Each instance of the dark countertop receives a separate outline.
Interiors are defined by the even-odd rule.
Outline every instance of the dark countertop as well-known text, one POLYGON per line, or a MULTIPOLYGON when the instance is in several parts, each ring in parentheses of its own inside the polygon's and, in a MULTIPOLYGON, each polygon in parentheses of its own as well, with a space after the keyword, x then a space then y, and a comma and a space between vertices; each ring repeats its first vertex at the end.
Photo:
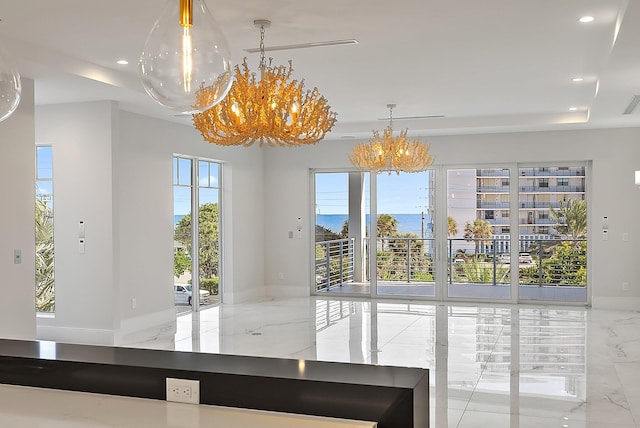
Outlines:
POLYGON ((376 386, 387 386, 403 388, 413 388, 425 375, 424 369, 346 363, 328 362, 219 354, 212 354, 116 347, 71 344, 50 342, 55 348, 47 347, 45 352, 41 352, 40 341, 24 341, 0 339, 0 355, 6 356, 76 362, 196 371, 201 372, 212 372, 228 374, 257 375, 265 377, 345 383, 353 383, 376 386), (55 349, 55 358, 50 357, 55 349))
POLYGON ((0 383, 165 400, 166 396, 165 383, 167 377, 200 380, 200 403, 223 406, 332 417, 377 422, 380 428, 428 428, 429 398, 428 370, 424 369, 344 363, 172 351, 0 339, 0 383))

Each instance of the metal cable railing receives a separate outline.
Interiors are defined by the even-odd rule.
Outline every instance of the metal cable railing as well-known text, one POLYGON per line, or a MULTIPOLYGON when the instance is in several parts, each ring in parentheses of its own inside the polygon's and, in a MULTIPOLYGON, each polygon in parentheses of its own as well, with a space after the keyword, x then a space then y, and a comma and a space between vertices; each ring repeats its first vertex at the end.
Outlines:
MULTIPOLYGON (((585 287, 587 282, 586 274, 587 270, 586 260, 587 244, 586 239, 541 238, 533 235, 517 242, 519 251, 518 264, 518 283, 522 286, 553 287, 585 287)), ((458 284, 509 285, 511 274, 510 240, 497 237, 487 238, 448 238, 448 284, 458 284)), ((403 237, 384 237, 376 240, 377 261, 376 272, 377 280, 410 283, 414 282, 429 283, 434 281, 434 257, 435 240, 431 238, 403 237)), ((316 291, 322 291, 354 281, 354 238, 317 242, 315 263, 316 291)), ((364 255, 368 264, 368 252, 365 245, 364 255)))
POLYGON ((353 282, 354 278, 354 238, 316 242, 315 275, 316 291, 327 290, 334 286, 342 286, 344 283, 353 282))

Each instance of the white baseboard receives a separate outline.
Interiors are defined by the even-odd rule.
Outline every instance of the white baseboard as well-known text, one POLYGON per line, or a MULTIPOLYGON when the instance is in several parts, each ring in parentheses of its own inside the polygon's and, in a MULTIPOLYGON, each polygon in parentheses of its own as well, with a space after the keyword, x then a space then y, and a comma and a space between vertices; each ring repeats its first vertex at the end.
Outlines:
POLYGON ((129 319, 123 320, 119 330, 98 329, 78 327, 60 326, 56 325, 55 317, 37 317, 37 340, 43 340, 81 344, 114 346, 122 344, 125 338, 128 339, 138 334, 145 336, 155 336, 167 334, 175 334, 176 317, 174 308, 165 310, 129 319))
POLYGON ((272 285, 266 285, 267 296, 275 298, 303 297, 307 297, 311 295, 309 288, 306 286, 294 286, 272 285))
POLYGON ((592 307, 598 309, 610 309, 628 311, 640 311, 640 298, 636 297, 604 297, 592 296, 592 307))
POLYGON ((43 340, 70 343, 96 345, 105 345, 110 346, 114 344, 114 331, 102 329, 95 329, 71 327, 63 327, 52 325, 42 325, 38 319, 37 332, 37 340, 43 340))
POLYGON ((223 303, 228 304, 234 304, 259 300, 265 298, 265 292, 263 288, 254 288, 254 289, 238 291, 230 292, 228 291, 223 294, 223 303))

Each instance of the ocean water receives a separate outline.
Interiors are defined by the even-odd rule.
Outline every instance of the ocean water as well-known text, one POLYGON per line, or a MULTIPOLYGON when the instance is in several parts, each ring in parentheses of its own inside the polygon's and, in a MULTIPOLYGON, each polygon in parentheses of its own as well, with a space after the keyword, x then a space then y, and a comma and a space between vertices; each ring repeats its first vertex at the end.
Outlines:
MULTIPOLYGON (((421 236, 422 230, 422 214, 391 214, 398 222, 398 229, 399 233, 412 233, 421 236)), ((316 216, 316 224, 324 227, 336 233, 340 232, 344 223, 348 219, 348 215, 344 214, 334 214, 324 215, 320 214, 316 216)), ((431 222, 429 217, 426 213, 424 216, 424 225, 425 237, 429 236, 429 232, 431 229, 431 222)), ((369 224, 370 216, 366 215, 367 227, 369 224)))
MULTIPOLYGON (((391 214, 398 222, 398 227, 399 233, 413 233, 421 237, 422 223, 422 214, 391 214)), ((340 232, 345 221, 349 216, 345 214, 331 214, 329 215, 316 215, 316 224, 320 225, 336 233, 340 232)), ((431 229, 431 224, 429 216, 425 213, 424 218, 424 223, 425 237, 428 237, 431 229)), ((174 215, 174 228, 183 216, 185 215, 174 215)), ((367 226, 368 226, 370 217, 369 215, 366 216, 367 226)))

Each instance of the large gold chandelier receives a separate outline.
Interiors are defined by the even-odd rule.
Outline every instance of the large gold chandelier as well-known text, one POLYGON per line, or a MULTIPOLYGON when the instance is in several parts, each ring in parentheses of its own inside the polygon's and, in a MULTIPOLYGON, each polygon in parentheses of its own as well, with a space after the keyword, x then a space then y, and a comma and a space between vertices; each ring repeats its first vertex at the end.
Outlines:
POLYGON ((361 170, 377 173, 385 171, 390 173, 394 170, 396 173, 405 172, 409 173, 425 171, 433 162, 433 158, 429 153, 429 145, 422 143, 418 140, 410 140, 406 138, 407 130, 403 130, 398 137, 393 138, 393 118, 392 111, 396 104, 387 104, 390 111, 390 123, 381 136, 378 131, 373 131, 374 137, 367 143, 359 144, 355 146, 349 158, 352 164, 361 170))
MULTIPOLYGON (((219 103, 208 110, 193 115, 193 123, 207 142, 225 146, 249 146, 258 140, 261 147, 265 142, 271 146, 297 146, 305 144, 314 144, 323 139, 326 133, 330 131, 336 120, 336 113, 331 111, 326 99, 316 89, 304 91, 304 81, 290 80, 293 69, 290 60, 288 67, 284 66, 273 67, 266 63, 264 44, 264 31, 271 25, 269 20, 255 20, 254 24, 260 28, 260 80, 256 79, 255 73, 251 73, 245 59, 241 67, 235 66, 235 80, 227 96, 219 103)), ((203 98, 209 97, 210 88, 202 87, 199 96, 203 98)))

